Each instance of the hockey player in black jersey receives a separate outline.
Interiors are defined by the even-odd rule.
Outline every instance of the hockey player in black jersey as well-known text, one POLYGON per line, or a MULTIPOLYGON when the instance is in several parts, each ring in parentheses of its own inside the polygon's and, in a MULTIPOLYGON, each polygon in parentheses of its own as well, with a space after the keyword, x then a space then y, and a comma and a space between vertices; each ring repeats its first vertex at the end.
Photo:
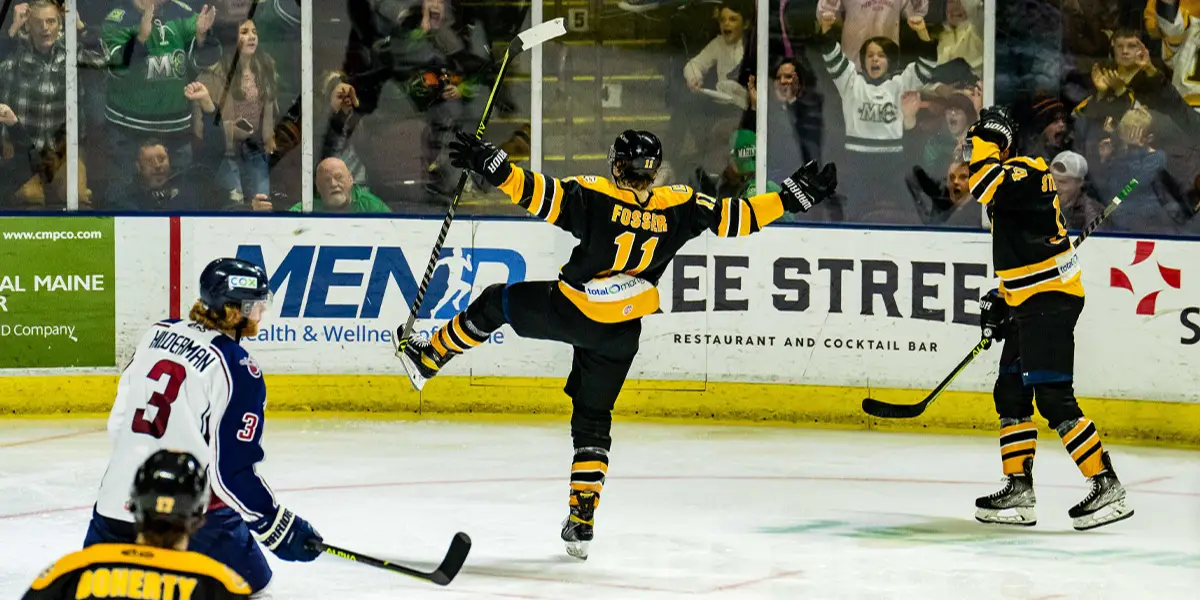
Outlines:
POLYGON ((187 551, 189 536, 200 529, 209 500, 208 484, 204 466, 191 454, 161 450, 151 455, 138 470, 134 479, 130 505, 135 518, 136 544, 97 544, 63 557, 38 577, 24 596, 25 600, 59 600, 89 598, 156 598, 186 600, 219 600, 250 597, 250 586, 230 568, 204 555, 187 551))
POLYGON ((981 319, 985 336, 1004 343, 993 399, 1000 418, 1002 466, 1008 483, 1001 491, 978 499, 976 518, 982 522, 1030 526, 1036 523, 1032 470, 1038 428, 1032 421, 1035 397, 1038 410, 1056 432, 1091 487, 1089 494, 1068 512, 1076 529, 1086 530, 1133 516, 1108 453, 1104 450, 1095 424, 1083 414, 1073 393, 1074 329, 1084 304, 1081 269, 1060 208, 1055 182, 1043 159, 1018 156, 1013 148, 1016 127, 1005 108, 990 107, 981 112, 980 119, 968 131, 964 150, 970 170, 971 194, 986 207, 992 225, 994 266, 1001 285, 981 299, 981 319))
POLYGON ((534 281, 488 287, 429 340, 411 339, 401 359, 415 388, 419 389, 454 357, 485 342, 493 331, 508 323, 519 336, 564 342, 574 347, 573 364, 564 389, 573 406, 571 425, 574 447, 569 500, 570 513, 560 533, 571 555, 585 560, 593 531, 593 515, 607 474, 612 409, 638 351, 642 317, 659 310, 657 283, 682 245, 707 230, 724 237, 749 236, 788 212, 805 212, 832 195, 836 186, 836 169, 831 163, 819 171, 815 163, 807 164, 781 183, 782 191, 743 198, 712 198, 683 185, 653 187, 663 154, 659 139, 651 132, 627 130, 614 141, 609 154, 612 178, 583 176, 559 179, 510 165, 505 152, 462 132, 450 146, 453 165, 478 173, 531 213, 572 234, 579 241, 556 281, 534 281))

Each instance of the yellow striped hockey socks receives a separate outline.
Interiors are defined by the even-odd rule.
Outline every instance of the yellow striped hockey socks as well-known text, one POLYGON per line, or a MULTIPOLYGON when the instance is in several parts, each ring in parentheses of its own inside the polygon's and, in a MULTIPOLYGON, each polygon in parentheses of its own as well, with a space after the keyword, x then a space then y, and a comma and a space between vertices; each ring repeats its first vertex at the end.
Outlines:
POLYGON ((1064 446, 1085 477, 1090 478, 1094 477, 1105 469, 1102 459, 1103 451, 1101 441, 1094 423, 1086 417, 1062 424, 1058 429, 1064 446))
POLYGON ((1026 420, 1011 424, 1002 423, 1000 442, 1004 475, 1024 475, 1024 463, 1027 457, 1031 458, 1035 456, 1037 439, 1037 427, 1032 421, 1026 420))
POLYGON ((571 470, 570 485, 571 494, 570 501, 570 506, 577 506, 579 493, 593 493, 596 497, 596 506, 599 501, 599 495, 603 487, 608 467, 608 461, 607 450, 599 447, 576 448, 571 470))
POLYGON ((435 352, 444 357, 450 354, 460 354, 485 342, 488 338, 488 334, 479 331, 466 320, 465 313, 459 313, 442 328, 437 331, 431 339, 431 345, 435 352))

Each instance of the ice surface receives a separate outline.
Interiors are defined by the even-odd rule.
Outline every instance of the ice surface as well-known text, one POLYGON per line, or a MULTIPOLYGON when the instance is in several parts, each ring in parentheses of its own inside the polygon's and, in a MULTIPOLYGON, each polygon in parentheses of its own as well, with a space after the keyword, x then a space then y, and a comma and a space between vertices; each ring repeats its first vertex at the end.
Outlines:
MULTIPOLYGON (((468 531, 476 543, 464 571, 447 589, 324 555, 311 565, 273 561, 273 598, 649 600, 684 598, 741 599, 1068 599, 1200 598, 1200 456, 1189 451, 1110 447, 1137 514, 1132 519, 1087 533, 1073 532, 1066 510, 1086 494, 1086 484, 1056 439, 1043 435, 1036 470, 1039 525, 1029 530, 980 525, 973 520, 973 498, 1000 488, 996 438, 821 431, 789 428, 616 424, 608 483, 597 516, 597 536, 587 563, 566 558, 557 534, 565 511, 571 448, 565 418, 552 422, 510 424, 452 421, 390 421, 274 420, 267 429, 268 458, 262 471, 283 504, 313 522, 330 543, 432 569, 456 530, 468 531)), ((55 558, 80 546, 109 447, 99 420, 4 421, 0 435, 0 598, 15 598, 55 558)))

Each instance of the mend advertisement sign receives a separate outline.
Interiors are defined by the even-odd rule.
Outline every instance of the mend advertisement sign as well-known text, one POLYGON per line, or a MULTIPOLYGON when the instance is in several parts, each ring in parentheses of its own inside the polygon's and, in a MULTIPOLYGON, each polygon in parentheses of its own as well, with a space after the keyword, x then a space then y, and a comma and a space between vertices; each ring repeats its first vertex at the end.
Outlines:
POLYGON ((114 228, 112 218, 0 218, 0 368, 112 367, 115 363, 115 293, 114 228))

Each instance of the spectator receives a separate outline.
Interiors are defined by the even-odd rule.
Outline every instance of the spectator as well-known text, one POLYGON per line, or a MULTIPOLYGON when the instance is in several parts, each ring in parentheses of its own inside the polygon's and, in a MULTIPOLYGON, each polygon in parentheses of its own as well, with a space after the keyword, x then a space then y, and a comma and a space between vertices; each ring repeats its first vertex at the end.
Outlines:
POLYGON ((1104 208, 1097 199, 1086 191, 1084 183, 1088 173, 1088 164, 1083 156, 1075 152, 1066 151, 1055 156, 1051 163, 1051 172, 1057 187, 1060 204, 1060 209, 1069 230, 1080 230, 1100 215, 1104 208))
MULTIPOLYGON (((1174 54, 1186 39, 1184 35, 1165 35, 1159 26, 1157 16, 1157 0, 1147 0, 1143 13, 1143 23, 1148 34, 1155 39, 1161 39, 1163 43, 1162 52, 1163 61, 1172 61, 1174 54)), ((1185 15, 1194 16, 1200 16, 1200 0, 1180 0, 1178 10, 1185 15)))
MULTIPOLYGON (((699 189, 704 193, 717 198, 734 197, 748 197, 758 193, 755 174, 757 153, 756 134, 753 130, 741 129, 735 131, 730 141, 731 150, 728 163, 717 181, 713 181, 711 177, 700 168, 697 173, 700 181, 699 189)), ((777 192, 781 189, 775 182, 768 180, 765 185, 765 192, 777 192)))
POLYGON ((719 16, 720 34, 711 41, 694 57, 684 66, 684 75, 687 86, 693 92, 705 92, 719 103, 736 105, 744 109, 747 105, 747 91, 736 81, 737 73, 745 53, 745 15, 735 4, 726 3, 721 6, 719 16), (703 90, 705 76, 711 71, 715 71, 717 81, 714 90, 703 90))
MULTIPOLYGON (((59 6, 49 0, 36 0, 14 14, 14 26, 23 34, 13 41, 12 53, 0 63, 0 125, 4 126, 2 141, 14 148, 16 162, 32 165, 33 169, 21 174, 22 179, 36 171, 42 156, 56 154, 60 149, 54 147, 56 138, 65 141, 67 93, 65 76, 67 57, 62 28, 64 16, 59 6), (19 126, 22 132, 14 131, 19 126)), ((99 40, 82 34, 77 58, 81 66, 103 67, 107 61, 99 40)))
POLYGON ((938 64, 944 64, 961 57, 979 75, 982 71, 984 60, 984 43, 983 39, 984 23, 984 9, 982 0, 947 0, 946 21, 944 26, 937 35, 938 45, 938 64))
POLYGON ((937 172, 960 156, 966 129, 976 120, 978 115, 972 100, 964 94, 955 92, 949 95, 945 100, 945 108, 939 130, 926 142, 922 158, 922 165, 926 170, 937 172))
POLYGON ((922 215, 924 224, 975 229, 981 229, 983 221, 981 208, 974 202, 970 194, 968 163, 954 160, 949 166, 945 178, 939 181, 932 178, 921 168, 914 168, 913 173, 906 181, 910 193, 922 215))
POLYGON ((216 15, 215 9, 206 5, 200 14, 185 19, 163 20, 158 14, 166 0, 129 0, 136 10, 113 9, 104 24, 104 40, 109 52, 110 76, 107 87, 106 117, 109 125, 106 131, 106 140, 109 157, 118 163, 134 155, 140 139, 150 135, 157 136, 168 150, 176 169, 188 169, 192 159, 190 128, 192 110, 184 92, 185 85, 192 80, 199 66, 216 63, 208 57, 201 60, 200 50, 204 48, 216 15))
POLYGON ((1048 97, 1036 100, 1030 110, 1030 126, 1027 132, 1021 134, 1025 138, 1023 146, 1023 154, 1035 158, 1039 157, 1048 161, 1061 152, 1070 149, 1073 142, 1066 109, 1062 102, 1056 97, 1048 97))
POLYGON ((270 55, 259 51, 257 29, 253 21, 246 21, 241 24, 237 46, 231 46, 220 63, 201 75, 197 82, 189 85, 184 90, 185 96, 193 100, 193 125, 198 125, 206 112, 219 111, 224 148, 221 165, 217 172, 217 186, 232 199, 270 195, 269 156, 275 151, 276 75, 274 62, 270 55), (219 107, 213 98, 221 99, 219 107))
POLYGON ((885 38, 895 44, 899 42, 901 12, 907 19, 908 23, 914 30, 925 27, 924 19, 929 9, 929 0, 820 0, 818 7, 818 16, 822 32, 827 32, 841 16, 844 20, 840 42, 842 47, 851 51, 850 60, 857 68, 862 66, 860 49, 871 38, 885 38))
POLYGON ((1159 196, 1160 181, 1166 169, 1166 156, 1151 146, 1152 140, 1151 130, 1152 120, 1151 114, 1143 108, 1135 108, 1125 113, 1116 128, 1115 135, 1100 142, 1101 167, 1095 179, 1098 190, 1104 198, 1115 196, 1130 180, 1136 178, 1140 184, 1123 202, 1121 208, 1110 217, 1110 229, 1114 231, 1145 233, 1174 233, 1177 227, 1172 209, 1177 208, 1176 204, 1165 205, 1159 196))
MULTIPOLYGON (((771 92, 767 101, 768 112, 767 165, 769 179, 781 180, 791 174, 797 166, 814 160, 820 162, 824 124, 822 120, 823 98, 810 87, 811 75, 806 74, 796 59, 786 58, 776 62, 772 70, 771 92)), ((741 129, 753 130, 757 129, 756 110, 758 101, 756 76, 750 75, 748 88, 749 104, 740 124, 741 129)))
POLYGON ((106 197, 106 207, 110 210, 133 211, 183 211, 196 210, 201 208, 197 186, 184 182, 173 170, 167 147, 160 141, 151 139, 142 142, 139 146, 134 164, 135 172, 131 177, 110 187, 106 197))
POLYGON ((830 30, 819 40, 826 66, 841 97, 846 134, 843 172, 870 175, 844 178, 841 190, 847 198, 845 214, 848 221, 919 224, 918 214, 896 194, 883 193, 887 188, 903 181, 904 124, 901 108, 903 94, 920 88, 936 80, 932 57, 937 48, 921 22, 911 43, 922 48, 919 59, 897 74, 893 69, 898 52, 898 46, 886 37, 875 37, 864 43, 859 53, 863 71, 856 70, 830 30))
MULTIPOLYGON (((314 199, 313 212, 332 213, 387 213, 391 211, 382 200, 370 192, 366 187, 355 184, 349 169, 343 161, 337 158, 327 158, 318 165, 316 177, 316 185, 319 196, 314 199)), ((303 211, 303 203, 298 203, 289 209, 293 212, 303 211)))

